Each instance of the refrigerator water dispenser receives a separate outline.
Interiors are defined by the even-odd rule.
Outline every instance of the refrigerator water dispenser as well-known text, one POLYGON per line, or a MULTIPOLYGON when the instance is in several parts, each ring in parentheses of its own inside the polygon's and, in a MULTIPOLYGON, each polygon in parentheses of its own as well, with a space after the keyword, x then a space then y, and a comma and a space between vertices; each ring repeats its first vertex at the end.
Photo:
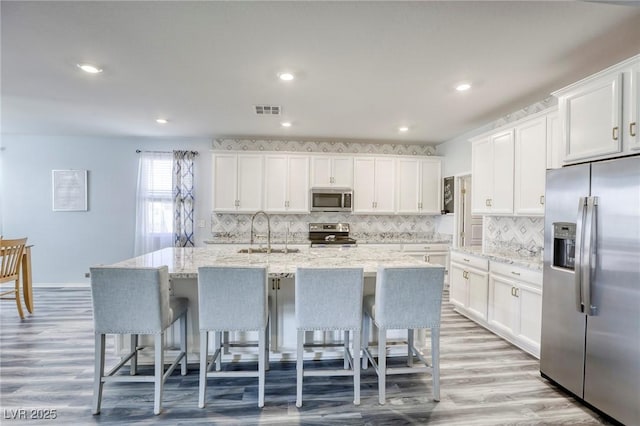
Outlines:
POLYGON ((571 270, 573 271, 575 267, 575 254, 576 232, 576 224, 574 223, 557 222, 553 224, 553 266, 559 268, 571 270))

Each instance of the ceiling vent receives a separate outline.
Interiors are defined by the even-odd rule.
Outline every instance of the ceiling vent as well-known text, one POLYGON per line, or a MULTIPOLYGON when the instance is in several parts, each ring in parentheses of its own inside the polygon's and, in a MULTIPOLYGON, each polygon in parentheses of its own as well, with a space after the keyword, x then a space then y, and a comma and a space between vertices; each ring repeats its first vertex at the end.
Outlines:
POLYGON ((263 116, 277 116, 281 115, 281 108, 280 106, 268 105, 255 105, 255 111, 256 115, 263 116))

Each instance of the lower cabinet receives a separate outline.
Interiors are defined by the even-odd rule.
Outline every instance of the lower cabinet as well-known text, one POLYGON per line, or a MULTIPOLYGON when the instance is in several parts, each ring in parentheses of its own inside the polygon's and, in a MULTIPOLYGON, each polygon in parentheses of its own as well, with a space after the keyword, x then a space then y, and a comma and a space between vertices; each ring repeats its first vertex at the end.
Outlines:
POLYGON ((459 253, 451 253, 450 280, 450 300, 456 307, 458 311, 484 325, 487 320, 487 309, 488 277, 489 273, 487 260, 483 258, 459 253))
POLYGON ((295 323, 295 283, 294 278, 269 278, 270 317, 271 322, 270 327, 270 349, 274 352, 293 351, 296 347, 296 329, 290 325, 295 323))
POLYGON ((432 244, 411 244, 402 244, 402 251, 413 257, 419 258, 431 264, 437 265, 441 265, 445 267, 445 273, 444 280, 445 286, 448 286, 449 280, 449 244, 442 244, 438 243, 432 244))
POLYGON ((491 273, 489 279, 489 291, 488 324, 490 329, 511 342, 539 358, 540 345, 542 296, 542 273, 523 268, 515 267, 491 261, 491 273))

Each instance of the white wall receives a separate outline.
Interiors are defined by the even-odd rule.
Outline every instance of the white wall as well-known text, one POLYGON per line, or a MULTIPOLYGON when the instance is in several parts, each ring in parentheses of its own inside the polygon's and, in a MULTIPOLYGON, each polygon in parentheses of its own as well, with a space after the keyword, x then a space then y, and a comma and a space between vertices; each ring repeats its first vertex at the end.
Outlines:
POLYGON ((195 165, 195 189, 196 193, 195 220, 202 219, 206 221, 205 228, 195 228, 197 245, 210 236, 210 140, 200 139, 169 140, 165 139, 77 137, 30 135, 3 135, 0 163, 0 208, 1 230, 6 238, 28 237, 28 243, 33 244, 32 255, 34 283, 80 283, 90 281, 83 276, 92 265, 110 264, 133 256, 138 155, 136 149, 170 151, 176 149, 196 150, 200 152, 195 165), (85 212, 52 212, 51 173, 53 169, 88 169, 88 198, 89 210, 85 212))

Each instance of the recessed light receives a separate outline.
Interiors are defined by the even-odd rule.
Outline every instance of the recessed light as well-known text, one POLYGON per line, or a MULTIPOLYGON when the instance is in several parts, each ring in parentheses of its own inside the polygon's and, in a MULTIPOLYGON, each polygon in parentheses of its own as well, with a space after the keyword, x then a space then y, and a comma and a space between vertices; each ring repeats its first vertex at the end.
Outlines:
POLYGON ((291 127, 292 125, 292 123, 290 122, 282 122, 281 125, 283 127, 291 127))
POLYGON ((156 119, 156 121, 158 124, 167 124, 168 122, 168 120, 163 118, 160 118, 156 119))
POLYGON ((86 72, 91 74, 95 74, 100 73, 103 71, 102 69, 90 64, 83 63, 81 64, 77 64, 77 67, 86 72))
POLYGON ((466 91, 470 89, 471 88, 471 84, 469 83, 461 83, 457 85, 456 88, 457 91, 466 91))
POLYGON ((401 132, 408 132, 409 128, 406 126, 402 126, 398 128, 398 131, 401 132))
POLYGON ((284 73, 279 73, 278 76, 281 80, 286 81, 290 81, 294 79, 295 77, 292 73, 286 72, 282 72, 284 73))

